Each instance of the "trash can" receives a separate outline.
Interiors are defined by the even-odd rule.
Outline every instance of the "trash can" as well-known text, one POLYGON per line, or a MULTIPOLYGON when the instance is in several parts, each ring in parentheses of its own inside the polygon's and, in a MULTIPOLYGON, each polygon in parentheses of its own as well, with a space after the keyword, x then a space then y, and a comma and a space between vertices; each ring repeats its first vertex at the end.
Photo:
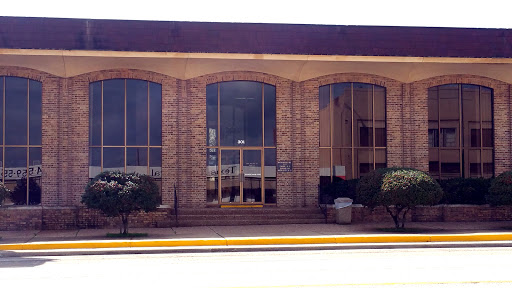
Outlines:
POLYGON ((338 198, 334 200, 335 204, 336 216, 336 223, 339 224, 351 224, 352 206, 352 204, 353 200, 349 198, 338 198))

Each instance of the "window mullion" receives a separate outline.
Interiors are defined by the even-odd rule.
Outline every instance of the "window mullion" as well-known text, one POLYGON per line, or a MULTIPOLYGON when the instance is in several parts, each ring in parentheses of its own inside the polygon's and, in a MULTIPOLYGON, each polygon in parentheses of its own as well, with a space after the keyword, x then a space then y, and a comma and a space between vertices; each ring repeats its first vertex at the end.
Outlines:
POLYGON ((333 90, 333 84, 329 84, 329 103, 330 131, 329 130, 330 136, 329 134, 330 146, 330 164, 329 162, 330 179, 331 183, 333 180, 334 169, 333 162, 333 137, 334 132, 333 134, 334 127, 333 129, 334 124, 333 113, 333 107, 334 105, 332 92, 333 90))
POLYGON ((100 163, 100 173, 103 172, 103 167, 104 149, 103 145, 104 145, 104 103, 104 81, 101 81, 101 99, 100 103, 101 107, 101 126, 100 130, 101 134, 100 163))
POLYGON ((6 85, 5 77, 2 77, 3 85, 3 89, 0 93, 2 93, 3 97, 2 110, 3 110, 2 115, 2 161, 2 182, 5 183, 5 111, 6 113, 5 104, 5 100, 6 96, 5 93, 6 89, 5 85, 6 85))
POLYGON ((464 141, 463 121, 462 117, 463 117, 462 111, 463 107, 462 98, 462 84, 458 84, 458 91, 459 121, 459 160, 460 174, 459 172, 460 177, 464 177, 466 176, 465 169, 466 164, 463 158, 464 154, 463 152, 464 146, 464 141))
MULTIPOLYGON (((151 82, 147 81, 147 175, 150 175, 150 123, 150 83, 151 82)), ((162 140, 163 142, 163 138, 162 136, 162 140)))
POLYGON ((26 194, 26 205, 29 205, 29 176, 28 174, 29 170, 29 148, 28 146, 30 142, 29 140, 30 112, 30 81, 31 80, 27 79, 27 131, 26 135, 27 139, 26 145, 27 143, 26 150, 26 181, 27 185, 26 194))

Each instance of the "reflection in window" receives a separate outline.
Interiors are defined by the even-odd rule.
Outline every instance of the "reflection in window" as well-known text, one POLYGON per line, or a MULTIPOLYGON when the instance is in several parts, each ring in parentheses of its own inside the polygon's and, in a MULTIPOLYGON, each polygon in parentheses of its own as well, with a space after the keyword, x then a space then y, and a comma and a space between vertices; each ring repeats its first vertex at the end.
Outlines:
POLYGON ((124 79, 114 79, 90 83, 89 124, 89 139, 90 143, 89 164, 89 177, 92 178, 103 171, 117 171, 150 175, 157 180, 157 184, 161 187, 162 163, 161 157, 162 129, 161 116, 162 88, 160 84, 142 80, 124 79))
POLYGON ((36 205, 41 203, 41 184, 42 168, 41 164, 42 156, 41 150, 42 134, 42 86, 41 82, 15 77, 0 77, 0 148, 0 164, 4 172, 0 176, 1 181, 12 191, 12 203, 18 205, 36 205))
POLYGON ((431 175, 440 179, 459 177, 492 177, 494 172, 493 151, 493 134, 492 89, 483 86, 459 84, 451 84, 429 88, 428 93, 429 125, 428 129, 429 141, 429 170, 431 175))
POLYGON ((386 167, 386 116, 385 109, 386 93, 384 87, 369 84, 357 83, 338 83, 319 87, 320 141, 320 185, 330 184, 334 176, 346 180, 360 177, 376 169, 386 167))
POLYGON ((206 158, 207 188, 206 199, 208 204, 231 203, 277 203, 276 159, 276 86, 250 81, 230 81, 206 85, 206 158))

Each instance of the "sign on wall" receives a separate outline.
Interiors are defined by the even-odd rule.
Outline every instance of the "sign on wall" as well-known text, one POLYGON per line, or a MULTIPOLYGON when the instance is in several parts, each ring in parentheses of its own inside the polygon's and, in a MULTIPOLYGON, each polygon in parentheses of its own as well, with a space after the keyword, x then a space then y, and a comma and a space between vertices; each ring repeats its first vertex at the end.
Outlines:
POLYGON ((277 164, 277 171, 280 172, 292 172, 293 168, 292 167, 292 161, 278 161, 277 164))

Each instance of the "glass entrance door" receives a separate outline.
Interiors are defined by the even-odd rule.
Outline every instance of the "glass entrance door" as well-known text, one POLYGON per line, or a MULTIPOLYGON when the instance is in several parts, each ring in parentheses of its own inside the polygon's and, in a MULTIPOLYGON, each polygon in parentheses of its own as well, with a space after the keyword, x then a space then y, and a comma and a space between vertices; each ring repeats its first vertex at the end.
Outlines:
POLYGON ((221 152, 221 161, 220 165, 221 169, 221 182, 220 180, 221 202, 224 203, 233 203, 240 202, 241 175, 240 162, 240 149, 234 150, 223 149, 221 152))
POLYGON ((260 149, 245 149, 222 149, 220 158, 221 162, 220 190, 221 203, 262 203, 262 154, 260 149))
POLYGON ((258 203, 262 202, 262 171, 261 150, 246 150, 242 150, 243 160, 242 172, 243 178, 242 184, 243 194, 243 202, 248 203, 258 203))

